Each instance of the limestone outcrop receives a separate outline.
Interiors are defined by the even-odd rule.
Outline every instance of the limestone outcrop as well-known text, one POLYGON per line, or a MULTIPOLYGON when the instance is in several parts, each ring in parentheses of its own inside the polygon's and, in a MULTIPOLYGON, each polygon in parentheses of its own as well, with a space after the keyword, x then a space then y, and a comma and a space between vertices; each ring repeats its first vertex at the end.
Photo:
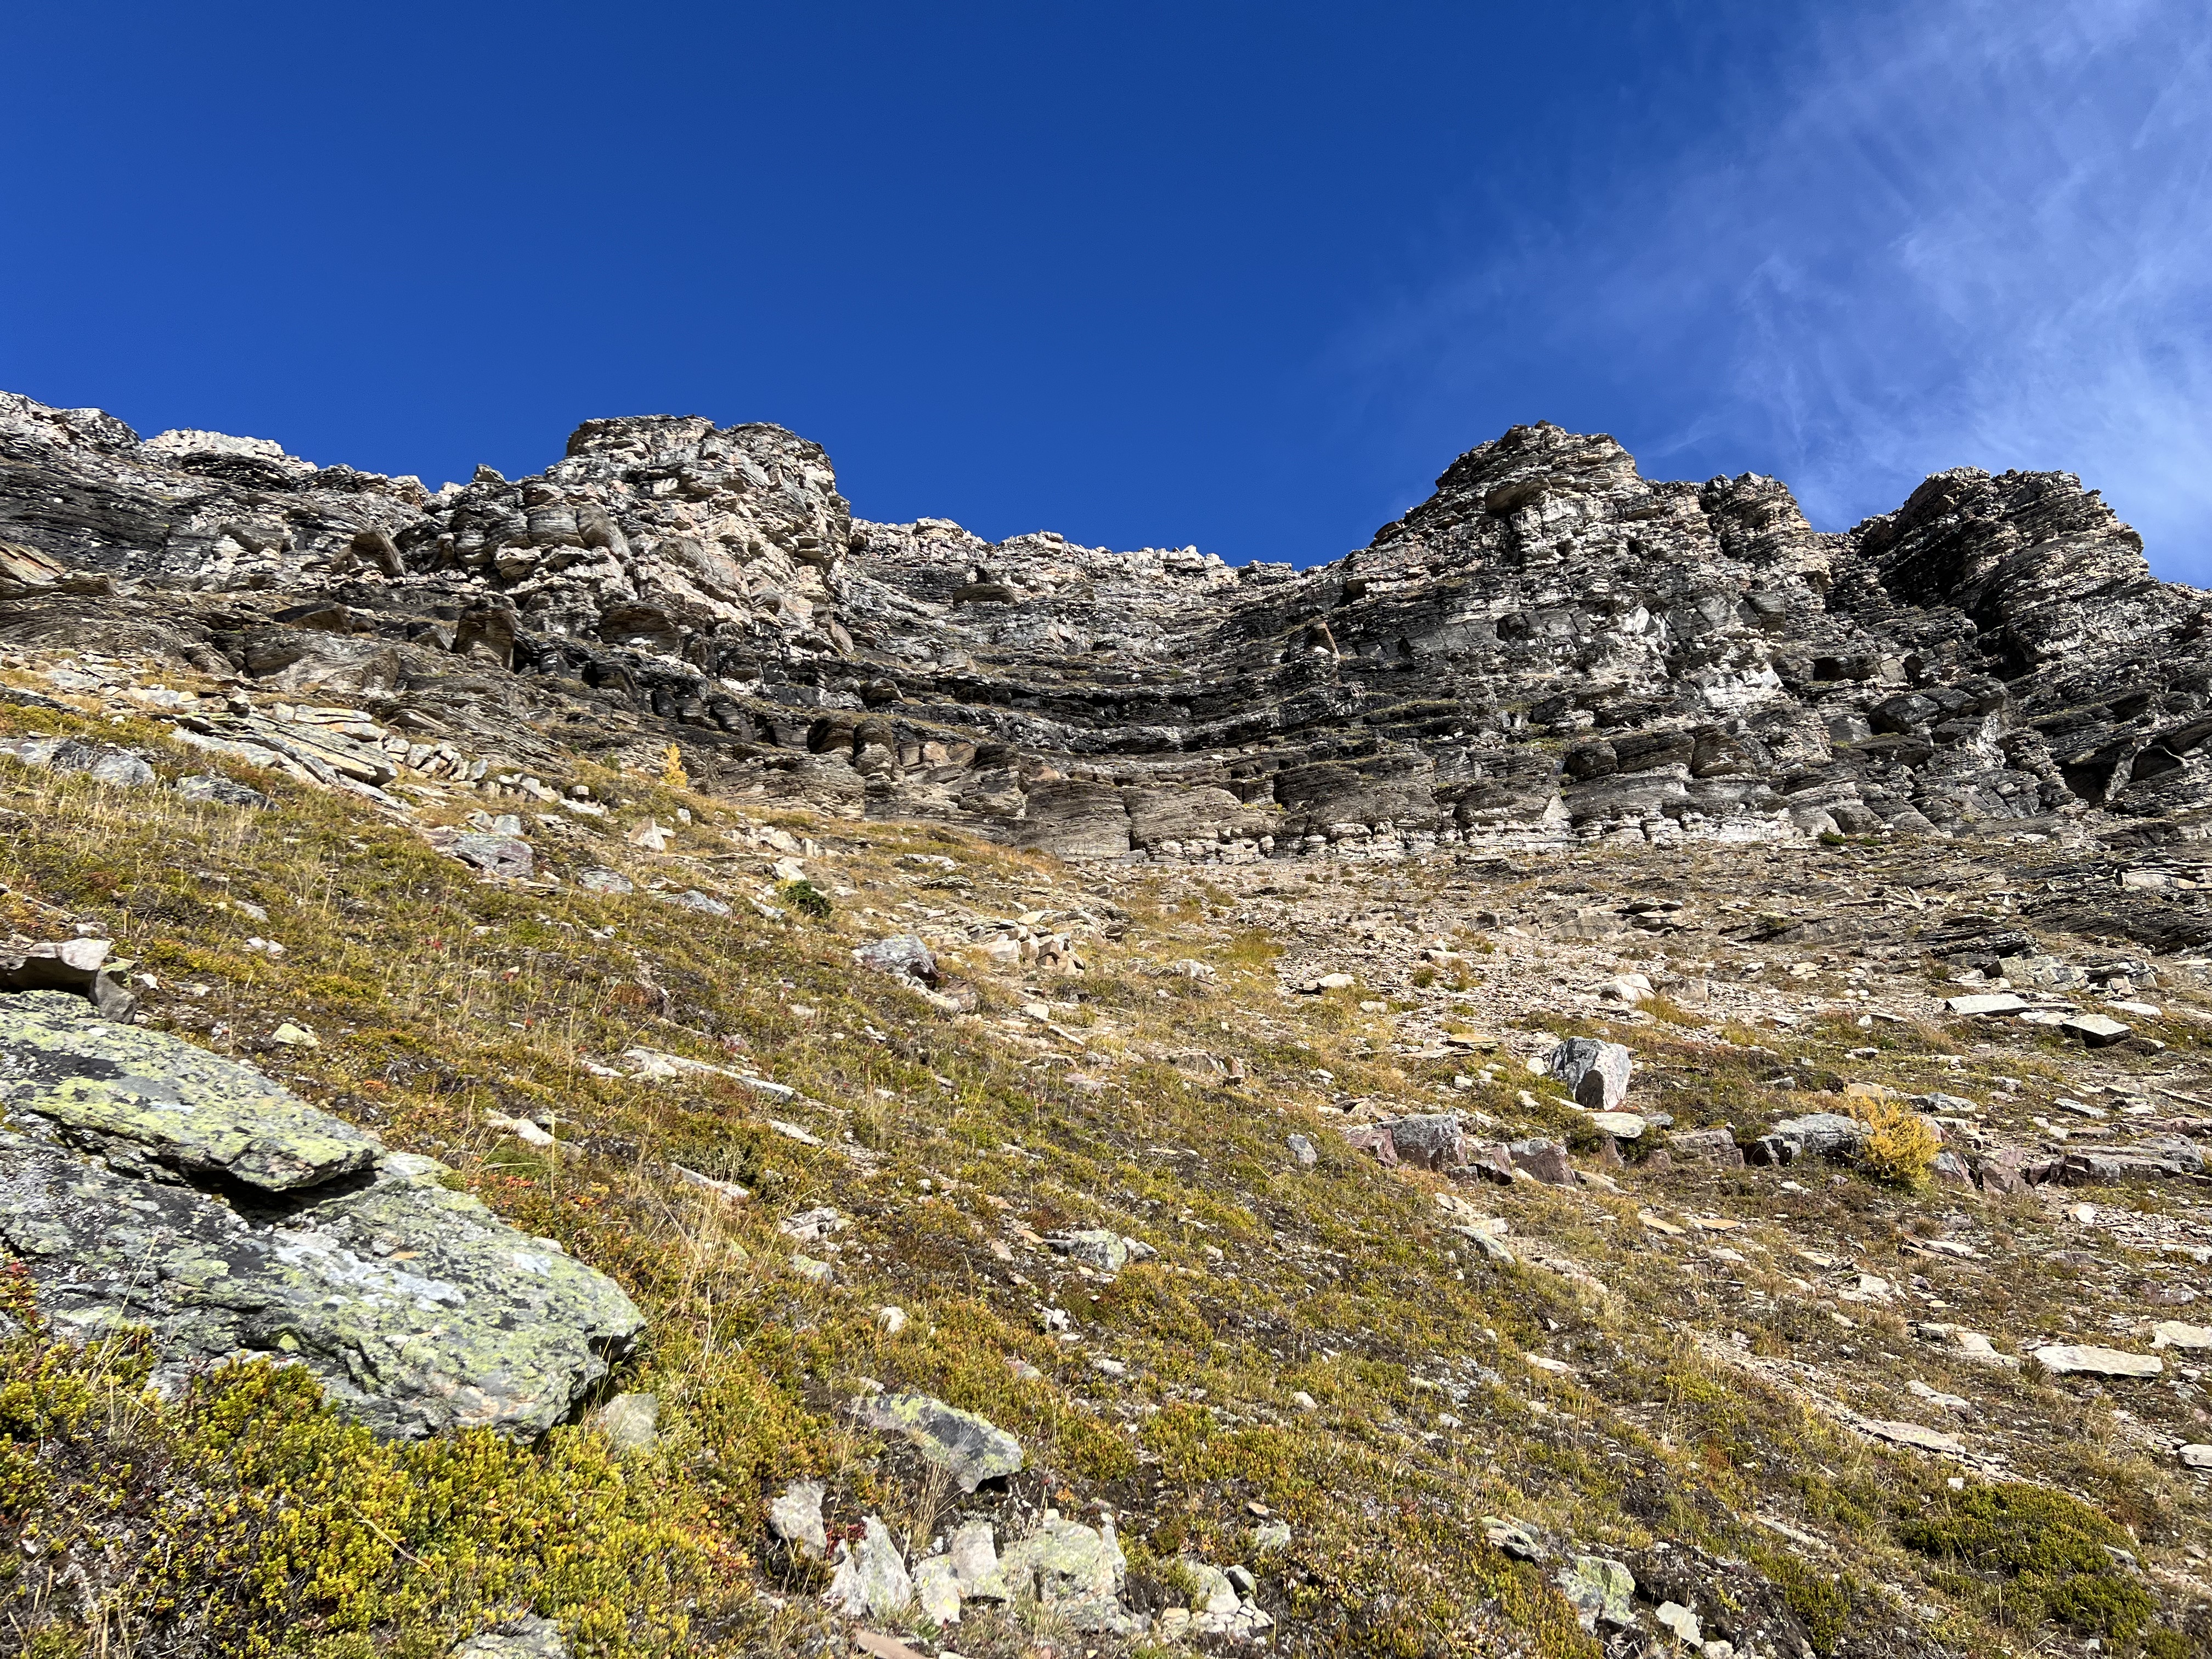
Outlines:
MULTIPOLYGON (((678 743, 691 778, 715 792, 804 798, 861 815, 942 817, 1073 856, 1224 859, 1630 838, 1762 841, 1837 832, 1918 834, 2095 811, 2189 829, 2212 799, 2212 612, 2203 592, 2154 579, 2136 536, 2073 476, 1953 471, 1930 478, 1899 509, 1842 533, 1814 532, 1778 480, 1649 481, 1612 438, 1520 426, 1454 461, 1429 500, 1331 565, 1226 564, 1193 548, 1115 552, 1040 532, 990 544, 944 519, 890 526, 854 518, 822 449, 777 427, 664 416, 587 422, 545 472, 512 482, 487 469, 443 489, 301 460, 264 441, 175 431, 146 441, 100 410, 56 410, 10 394, 0 410, 0 641, 163 654, 319 704, 348 703, 399 732, 356 782, 526 771, 549 739, 629 757, 678 743)), ((276 741, 199 717, 210 746, 276 741)))

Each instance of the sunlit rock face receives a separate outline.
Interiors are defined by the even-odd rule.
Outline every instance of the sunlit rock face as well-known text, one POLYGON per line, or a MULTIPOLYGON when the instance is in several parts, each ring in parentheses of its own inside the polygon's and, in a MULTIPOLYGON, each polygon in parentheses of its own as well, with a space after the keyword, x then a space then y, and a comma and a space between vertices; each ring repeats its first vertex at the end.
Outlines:
POLYGON ((145 442, 111 416, 0 398, 0 641, 158 653, 325 702, 371 704, 379 720, 526 763, 550 736, 631 762, 678 742, 693 779, 725 793, 802 798, 860 815, 940 817, 1067 855, 1215 860, 1317 854, 1398 856, 1439 847, 1941 831, 2096 809, 2188 830, 2207 799, 2207 596, 2151 577, 2137 537, 2071 475, 1953 471, 1931 477, 1897 511, 1839 534, 1814 532, 1781 482, 1751 475, 1695 483, 1649 481, 1610 437, 1521 426, 1454 461, 1429 500, 1334 564, 1229 566, 1192 548, 1110 551, 1040 532, 990 544, 944 519, 890 526, 854 519, 823 451, 781 428, 660 416, 587 422, 544 473, 443 487, 301 461, 268 441, 174 431, 145 442))

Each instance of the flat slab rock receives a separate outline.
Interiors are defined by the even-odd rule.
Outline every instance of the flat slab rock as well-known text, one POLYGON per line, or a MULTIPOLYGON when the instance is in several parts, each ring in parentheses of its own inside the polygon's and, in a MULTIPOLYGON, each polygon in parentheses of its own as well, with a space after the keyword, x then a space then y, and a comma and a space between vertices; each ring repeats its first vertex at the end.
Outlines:
POLYGON ((2031 1350, 2033 1357, 2055 1374, 2084 1374, 2123 1377, 2148 1377, 2162 1374, 2165 1362, 2156 1355, 2141 1354, 2088 1345, 2050 1345, 2031 1350))
POLYGON ((183 1173, 228 1176, 271 1193, 307 1187, 371 1169, 380 1146, 373 1137, 302 1103, 259 1073, 161 1033, 91 1018, 92 1008, 81 997, 49 991, 0 998, 0 1105, 33 1111, 79 1139, 121 1140, 144 1158, 183 1173))
POLYGON ((610 1279, 500 1222, 477 1199, 443 1185, 447 1169, 428 1158, 391 1152, 361 1131, 310 1107, 258 1073, 166 1035, 101 1021, 87 1003, 57 992, 0 998, 0 1241, 27 1265, 52 1326, 87 1340, 124 1324, 148 1327, 162 1357, 155 1383, 173 1386, 210 1363, 267 1356, 307 1365, 338 1407, 385 1437, 406 1437, 472 1426, 532 1436, 562 1421, 643 1328, 643 1316, 610 1279))
POLYGON ((556 1622, 531 1614, 520 1618, 468 1638, 453 1648, 450 1659, 569 1659, 569 1649, 556 1622))
POLYGON ((899 1434, 909 1441, 926 1458, 951 1474, 963 1492, 971 1493, 985 1480, 1018 1473, 1025 1456, 1016 1438, 975 1413, 962 1411, 931 1396, 915 1395, 884 1395, 869 1400, 861 1414, 863 1423, 878 1432, 899 1434))
POLYGON ((1865 1432, 1881 1439, 1927 1451, 1954 1455, 1962 1454, 1965 1449, 1962 1442, 1954 1435, 1908 1421, 1894 1420, 1864 1419, 1858 1425, 1865 1432))

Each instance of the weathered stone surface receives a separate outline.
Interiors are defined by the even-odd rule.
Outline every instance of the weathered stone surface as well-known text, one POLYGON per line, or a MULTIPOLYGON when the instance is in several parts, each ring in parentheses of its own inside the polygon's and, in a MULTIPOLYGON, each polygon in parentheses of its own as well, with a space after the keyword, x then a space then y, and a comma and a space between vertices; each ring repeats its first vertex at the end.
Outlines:
POLYGON ((1525 1524, 1505 1517, 1486 1516, 1481 1518, 1486 1537, 1492 1547, 1517 1559, 1537 1562, 1548 1559, 1550 1552, 1525 1524))
POLYGON ((1700 1621, 1695 1611, 1671 1601, 1662 1601, 1654 1612, 1656 1622, 1674 1634, 1680 1642, 1693 1650, 1704 1647, 1704 1637, 1700 1621))
POLYGON ((1611 1626, 1626 1627, 1634 1623, 1633 1596, 1637 1584, 1629 1569, 1619 1561, 1589 1555, 1576 1555, 1554 1579, 1577 1614, 1584 1629, 1594 1631, 1601 1622, 1611 1626))
POLYGON ((1626 1101, 1633 1066, 1632 1056, 1626 1046, 1586 1038, 1574 1038, 1560 1043, 1545 1060, 1547 1073, 1565 1085, 1576 1102, 1591 1111, 1617 1111, 1626 1101))
POLYGON ((623 1452, 646 1450, 656 1443, 660 1401, 651 1393, 622 1393, 592 1413, 589 1423, 605 1435, 615 1449, 623 1452))
POLYGON ((960 1593, 965 1599, 1005 1601, 1012 1595, 1000 1569, 991 1522, 975 1520, 957 1528, 948 1542, 946 1555, 954 1570, 960 1593))
POLYGON ((2132 1035, 2132 1028, 2107 1016, 2095 1013, 2083 1013, 2068 1017, 2058 1024, 2061 1032, 2082 1042, 2091 1048, 2106 1047, 2123 1041, 2132 1035))
POLYGON ((0 1242, 25 1262, 52 1325, 87 1339, 127 1322, 150 1328, 169 1379, 208 1362, 260 1355, 306 1364, 339 1406, 383 1435, 413 1436, 471 1425, 533 1435, 562 1420, 641 1330, 642 1316, 611 1280, 498 1221, 478 1200, 443 1186, 444 1167, 426 1158, 386 1152, 362 1132, 309 1108, 258 1074, 159 1033, 110 1024, 61 993, 0 997, 0 1080, 9 1124, 0 1133, 0 1242))
POLYGON ((270 797, 264 793, 218 774, 199 774, 179 777, 173 786, 174 792, 180 798, 254 810, 266 810, 273 804, 270 797))
POLYGON ((865 1517, 863 1536, 857 1546, 840 1545, 843 1553, 823 1599, 829 1607, 854 1617, 887 1620, 904 1613, 914 1601, 914 1585, 899 1550, 879 1518, 871 1516, 865 1517))
POLYGON ((828 1542, 822 1507, 827 1489, 818 1481, 799 1480, 793 1483, 769 1505, 769 1520, 771 1529, 797 1550, 818 1560, 828 1553, 828 1542))
POLYGON ((700 890, 696 888, 656 895, 665 902, 704 915, 717 916, 726 916, 732 914, 732 907, 700 890))
POLYGON ((1673 1133, 1666 1137, 1665 1147, 1674 1158, 1686 1162, 1711 1163, 1735 1168, 1745 1164, 1744 1153, 1735 1142, 1733 1132, 1723 1127, 1673 1133))
POLYGON ((569 1649, 556 1621, 535 1615, 524 1615, 464 1640, 451 1650, 451 1659, 569 1659, 569 1649))
POLYGON ((2148 1377, 2162 1374, 2165 1362, 2155 1355, 2137 1354, 2091 1345, 2063 1344, 2042 1346, 2031 1351, 2032 1356, 2050 1370, 2058 1375, 2083 1374, 2118 1377, 2148 1377))
POLYGON ((11 1112, 34 1112, 75 1137, 125 1144, 129 1156, 186 1174, 228 1177, 274 1194, 368 1170, 380 1148, 373 1137, 307 1105, 253 1069, 221 1058, 171 1036, 100 1019, 84 1000, 53 991, 0 998, 0 1102, 11 1112))
POLYGON ((1381 1164, 1395 1166, 1400 1161, 1391 1126, 1388 1122, 1346 1125, 1341 1133, 1347 1147, 1354 1152, 1372 1154, 1381 1164))
POLYGON ((1962 1453, 1965 1446, 1956 1435, 1907 1421, 1880 1419, 1863 1419, 1860 1425, 1869 1436, 1917 1449, 1954 1455, 1962 1453))
POLYGON ((1000 1574, 1018 1596, 1025 1588, 1078 1630, 1133 1633, 1145 1627, 1142 1618, 1126 1612, 1118 1600, 1127 1566, 1110 1522, 1098 1529, 1066 1520, 1049 1510, 1037 1531, 1010 1546, 1000 1559, 1000 1574))
POLYGON ((1142 1260, 1158 1255, 1152 1248, 1129 1237, 1105 1229, 1083 1229, 1048 1235, 1046 1242, 1054 1250, 1102 1272, 1116 1273, 1133 1260, 1142 1260))
POLYGON ((0 756, 10 757, 24 764, 62 773, 82 774, 95 782, 118 787, 140 787, 156 782, 155 774, 142 757, 111 745, 87 743, 70 738, 34 737, 0 740, 0 756))
POLYGON ((915 1598, 924 1616, 942 1627, 960 1621, 962 1597, 958 1575, 949 1556, 940 1555, 926 1559, 916 1566, 912 1575, 915 1598))
POLYGON ((1945 1006, 1953 1014, 1970 1017, 1982 1017, 2016 1013, 2027 1006, 2024 1000, 2014 994, 2008 992, 1960 995, 1946 1000, 1945 1006))
POLYGON ((2027 1149, 2010 1147, 1997 1149, 1977 1159, 1974 1171, 1984 1192, 1996 1194, 2010 1194, 2026 1192, 2031 1186, 2051 1178, 2056 1173, 2056 1161, 2034 1158, 2027 1149))
POLYGON ((1194 1583, 1189 1608, 1194 1613, 1221 1613, 1235 1612, 1239 1605, 1238 1593, 1223 1571, 1203 1562, 1187 1559, 1176 1563, 1194 1583))
POLYGON ((1770 1132, 1745 1150, 1748 1162, 1770 1164, 1792 1162, 1802 1157, 1844 1156, 1855 1152, 1864 1141, 1866 1128, 1862 1121, 1842 1113, 1814 1113, 1777 1121, 1770 1132))
POLYGON ((428 838, 434 848, 490 876, 527 878, 533 873, 535 855, 530 842, 520 836, 491 834, 477 831, 441 829, 430 831, 428 838))
POLYGON ((114 1020, 128 1019, 138 1002, 109 959, 112 945, 106 939, 82 938, 69 940, 33 944, 21 948, 0 945, 0 991, 21 992, 44 990, 68 991, 86 999, 102 1017, 114 1020))
POLYGON ((1996 1350, 1985 1334, 1960 1325, 1940 1322, 1926 1322, 1915 1326, 1916 1334, 1923 1340, 1948 1349, 1960 1358, 1979 1364, 2006 1369, 2017 1369, 2021 1362, 2016 1358, 1996 1350))
POLYGON ((862 1422, 879 1432, 899 1434, 927 1458, 948 1472, 964 1492, 973 1492, 981 1482, 1019 1472, 1024 1460, 1018 1441, 977 1414, 959 1410, 930 1396, 914 1395, 883 1395, 871 1400, 862 1412, 862 1422))
POLYGON ((1514 1167, 1547 1184, 1566 1187, 1574 1184, 1576 1177, 1564 1144, 1545 1138, 1532 1138, 1511 1143, 1506 1149, 1514 1167))
POLYGON ((1461 1115, 1456 1112, 1402 1118, 1391 1121, 1387 1127, 1397 1162, 1435 1170, 1449 1170, 1468 1162, 1461 1115))
POLYGON ((1930 835, 2081 809, 2150 818, 2212 804, 2197 597, 2151 579, 2137 538, 2071 475, 1953 471, 1928 479, 1901 507, 1839 534, 1815 532, 1774 479, 1648 480, 1610 437, 1519 426, 1459 457, 1426 501, 1333 565, 1231 567, 1194 549, 1085 548, 1045 532, 991 544, 942 519, 885 525, 854 520, 821 448, 776 427, 665 416, 586 422, 547 471, 514 482, 489 472, 433 497, 415 481, 307 464, 270 442, 207 434, 143 443, 113 418, 0 393, 12 636, 74 643, 88 629, 278 686, 371 698, 482 672, 515 675, 512 703, 427 695, 485 744, 527 755, 540 723, 578 708, 594 739, 648 745, 679 732, 695 778, 878 815, 952 818, 1017 842, 1085 856, 1222 860, 1589 838, 1768 840, 1826 833, 1930 835))
POLYGON ((924 941, 914 935, 895 935, 860 946, 852 952, 854 961, 863 967, 923 984, 934 984, 939 975, 934 957, 924 941))

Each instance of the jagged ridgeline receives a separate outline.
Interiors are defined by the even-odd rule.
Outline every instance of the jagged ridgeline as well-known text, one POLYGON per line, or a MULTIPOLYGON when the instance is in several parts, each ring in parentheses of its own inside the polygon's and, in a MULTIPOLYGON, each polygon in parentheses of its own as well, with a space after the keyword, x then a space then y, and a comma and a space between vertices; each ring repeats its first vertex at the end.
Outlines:
POLYGON ((398 770, 542 763, 555 745, 646 766, 678 739, 691 780, 713 794, 789 799, 866 816, 940 818, 1061 854, 1218 859, 1626 836, 1653 842, 1936 830, 2084 807, 2168 819, 2203 809, 2211 725, 2205 595, 2151 577, 2138 537, 2070 474, 1953 471, 1930 477, 1901 508, 1840 534, 1812 531, 1782 483, 1753 475, 1698 483, 1647 481, 1613 439, 1522 426, 1458 459, 1428 501, 1334 564, 1228 566, 1193 549, 1109 552, 1041 532, 992 544, 940 519, 886 526, 854 518, 822 448, 775 426, 658 416, 587 422, 545 472, 512 483, 488 468, 445 489, 297 459, 270 441, 179 430, 144 441, 114 417, 0 395, 0 577, 17 599, 8 640, 176 657, 332 702, 366 703, 420 739, 398 770))

